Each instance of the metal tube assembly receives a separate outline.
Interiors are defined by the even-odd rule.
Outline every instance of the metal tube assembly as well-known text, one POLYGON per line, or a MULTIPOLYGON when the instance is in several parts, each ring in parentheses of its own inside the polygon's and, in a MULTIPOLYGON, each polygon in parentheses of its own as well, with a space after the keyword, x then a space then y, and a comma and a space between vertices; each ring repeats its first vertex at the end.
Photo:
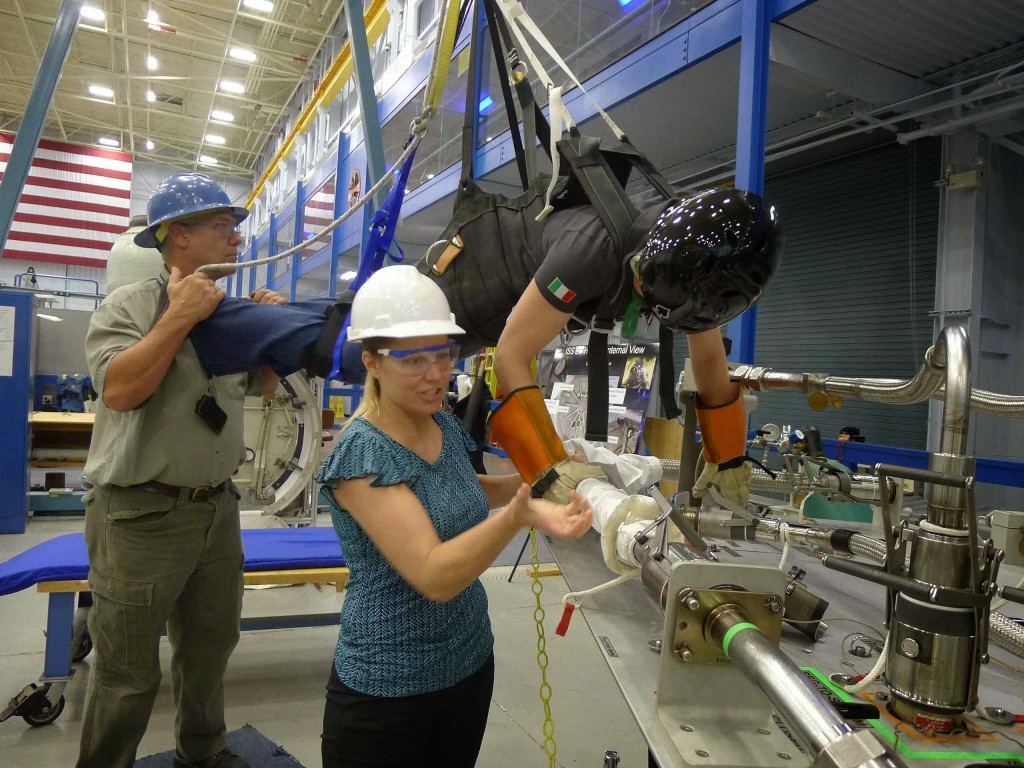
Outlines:
POLYGON ((854 731, 810 683, 791 660, 749 622, 739 606, 723 605, 712 611, 708 618, 709 634, 723 649, 727 657, 766 695, 776 712, 791 726, 814 757, 813 765, 840 765, 851 768, 894 768, 904 763, 892 753, 868 730, 854 731))

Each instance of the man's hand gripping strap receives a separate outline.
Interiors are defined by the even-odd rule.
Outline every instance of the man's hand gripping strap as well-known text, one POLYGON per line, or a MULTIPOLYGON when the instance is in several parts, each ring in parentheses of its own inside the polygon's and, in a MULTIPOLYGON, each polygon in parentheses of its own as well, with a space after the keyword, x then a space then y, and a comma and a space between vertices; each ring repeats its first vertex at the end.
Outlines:
POLYGON ((738 385, 736 395, 730 402, 717 406, 703 406, 698 401, 696 409, 705 459, 708 463, 721 464, 744 456, 746 452, 747 426, 748 421, 742 397, 742 390, 738 385))
POLYGON ((490 435, 506 453, 523 479, 534 488, 535 495, 542 494, 558 474, 553 471, 554 465, 568 458, 563 443, 556 433, 539 387, 527 386, 513 391, 505 397, 489 419, 490 435))

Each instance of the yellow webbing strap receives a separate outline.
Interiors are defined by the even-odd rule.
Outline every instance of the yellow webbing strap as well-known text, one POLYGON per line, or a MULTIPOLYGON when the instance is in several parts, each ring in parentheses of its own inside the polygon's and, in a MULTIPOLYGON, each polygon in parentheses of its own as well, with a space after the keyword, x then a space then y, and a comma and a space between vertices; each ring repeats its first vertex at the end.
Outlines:
POLYGON ((431 70, 425 90, 424 107, 424 113, 428 109, 431 116, 436 114, 441 102, 448 77, 458 23, 460 0, 448 0, 446 10, 443 17, 439 22, 431 70))

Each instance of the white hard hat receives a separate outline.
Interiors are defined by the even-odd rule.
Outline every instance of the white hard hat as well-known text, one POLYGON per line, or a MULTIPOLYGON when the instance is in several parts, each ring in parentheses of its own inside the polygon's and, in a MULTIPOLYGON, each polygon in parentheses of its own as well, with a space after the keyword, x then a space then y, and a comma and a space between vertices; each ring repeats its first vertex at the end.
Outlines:
POLYGON ((356 294, 351 309, 348 339, 354 341, 369 338, 404 338, 426 336, 464 334, 465 330, 457 325, 445 295, 437 284, 410 265, 396 265, 381 269, 369 277, 356 294))

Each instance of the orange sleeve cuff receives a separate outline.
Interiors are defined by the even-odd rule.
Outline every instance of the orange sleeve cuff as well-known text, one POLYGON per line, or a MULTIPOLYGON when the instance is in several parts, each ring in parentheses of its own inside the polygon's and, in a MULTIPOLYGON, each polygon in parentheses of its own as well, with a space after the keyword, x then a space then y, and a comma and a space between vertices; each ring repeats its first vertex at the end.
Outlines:
POLYGON ((544 401, 543 395, 537 385, 518 389, 505 396, 498 408, 490 415, 489 426, 491 436, 507 454, 521 476, 531 486, 543 478, 555 464, 568 458, 562 440, 558 437, 544 401))
POLYGON ((737 395, 732 401, 718 406, 703 406, 698 403, 696 408, 705 459, 711 463, 720 464, 737 457, 742 456, 746 453, 747 425, 748 421, 743 401, 742 388, 737 388, 737 395))

